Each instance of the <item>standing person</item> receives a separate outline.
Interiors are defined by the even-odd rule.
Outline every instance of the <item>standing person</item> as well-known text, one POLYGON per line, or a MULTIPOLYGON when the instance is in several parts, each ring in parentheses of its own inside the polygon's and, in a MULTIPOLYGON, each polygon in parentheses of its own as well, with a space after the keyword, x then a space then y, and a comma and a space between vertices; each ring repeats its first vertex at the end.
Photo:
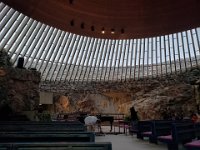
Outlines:
POLYGON ((84 120, 85 124, 88 128, 89 131, 91 131, 95 132, 95 127, 97 124, 98 128, 99 130, 100 128, 100 133, 104 133, 102 132, 101 123, 100 119, 99 119, 95 116, 89 116, 91 115, 87 116, 84 120))
POLYGON ((137 112, 134 107, 133 105, 130 109, 131 117, 131 127, 129 131, 130 131, 131 134, 131 129, 133 131, 137 131, 138 129, 138 122, 139 118, 138 117, 137 112))
POLYGON ((130 109, 131 116, 131 120, 134 121, 138 121, 139 119, 138 120, 137 110, 136 112, 134 106, 133 105, 130 109))

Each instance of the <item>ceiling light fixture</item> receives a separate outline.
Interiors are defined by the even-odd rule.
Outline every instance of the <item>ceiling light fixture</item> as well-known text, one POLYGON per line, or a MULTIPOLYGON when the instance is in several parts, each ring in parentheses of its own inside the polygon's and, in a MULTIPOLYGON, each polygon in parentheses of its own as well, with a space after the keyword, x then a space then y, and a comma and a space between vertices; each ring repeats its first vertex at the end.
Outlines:
POLYGON ((105 34, 105 31, 104 26, 101 31, 102 34, 105 34))
POLYGON ((74 26, 74 20, 71 20, 70 23, 71 26, 74 26))
POLYGON ((84 29, 84 23, 81 23, 81 29, 84 29))
POLYGON ((95 30, 94 26, 91 26, 91 31, 94 31, 95 30))
POLYGON ((121 30, 121 34, 125 34, 123 33, 125 32, 123 28, 121 30))
POLYGON ((111 32, 111 34, 115 34, 115 31, 112 27, 111 32))

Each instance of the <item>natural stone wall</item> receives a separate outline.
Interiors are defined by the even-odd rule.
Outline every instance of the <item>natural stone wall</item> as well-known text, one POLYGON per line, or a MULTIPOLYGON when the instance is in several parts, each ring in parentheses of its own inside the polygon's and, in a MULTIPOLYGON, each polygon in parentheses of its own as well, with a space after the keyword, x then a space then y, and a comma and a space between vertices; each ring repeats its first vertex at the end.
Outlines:
POLYGON ((28 70, 24 68, 13 68, 12 63, 11 64, 9 55, 4 50, 0 50, 0 120, 10 120, 14 119, 17 120, 17 116, 19 117, 25 111, 31 111, 35 109, 39 106, 39 84, 41 79, 40 77, 40 73, 36 71, 32 70, 28 70))
POLYGON ((194 68, 186 72, 177 75, 173 75, 148 79, 142 79, 138 81, 109 82, 89 82, 73 83, 57 84, 42 83, 40 88, 44 91, 50 91, 54 92, 55 112, 75 112, 79 111, 88 112, 111 113, 125 113, 126 115, 130 115, 129 109, 133 105, 137 111, 139 116, 141 120, 148 119, 162 119, 167 109, 171 113, 176 114, 183 113, 184 116, 188 115, 190 111, 195 111, 197 107, 196 104, 195 94, 195 89, 193 84, 197 84, 200 76, 200 68, 194 68))
POLYGON ((4 72, 4 75, 1 75, 0 78, 1 85, 0 86, 1 97, 0 100, 0 107, 7 105, 11 108, 13 112, 17 112, 28 111, 33 110, 39 106, 39 91, 40 75, 41 74, 36 71, 35 71, 24 69, 8 67, 5 68, 1 67, 1 72, 4 72))
POLYGON ((176 75, 152 78, 147 78, 136 81, 131 80, 127 81, 113 82, 78 82, 58 84, 50 83, 41 83, 40 89, 39 89, 40 75, 37 71, 17 68, 13 68, 6 53, 0 51, 0 110, 2 113, 3 107, 7 112, 11 111, 15 113, 37 109, 39 105, 39 90, 53 92, 54 94, 54 102, 53 106, 46 106, 47 109, 52 112, 64 112, 68 113, 73 112, 78 112, 113 113, 123 113, 130 116, 129 110, 133 105, 138 112, 140 119, 158 119, 163 118, 167 110, 168 112, 175 114, 183 113, 184 116, 188 115, 190 111, 195 111, 200 102, 200 90, 199 86, 200 76, 200 68, 194 68, 176 75))

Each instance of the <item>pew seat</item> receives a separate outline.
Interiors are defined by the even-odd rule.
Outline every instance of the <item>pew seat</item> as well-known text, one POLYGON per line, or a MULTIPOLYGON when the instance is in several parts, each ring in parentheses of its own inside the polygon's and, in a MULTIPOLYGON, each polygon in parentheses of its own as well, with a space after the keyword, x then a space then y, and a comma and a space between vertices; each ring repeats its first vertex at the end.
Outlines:
POLYGON ((153 131, 151 130, 152 126, 152 121, 150 120, 146 120, 148 121, 138 121, 138 128, 137 137, 138 139, 142 139, 147 136, 147 137, 151 136, 148 134, 152 134, 149 132, 153 131))
POLYGON ((194 140, 194 141, 187 143, 184 145, 187 150, 200 150, 200 140, 194 140))
POLYGON ((158 139, 159 141, 167 144, 168 148, 168 150, 178 150, 179 148, 179 144, 184 144, 193 140, 194 138, 195 140, 195 131, 194 124, 192 123, 186 122, 180 123, 180 122, 178 123, 172 123, 172 128, 171 135, 161 136, 158 137, 158 139))

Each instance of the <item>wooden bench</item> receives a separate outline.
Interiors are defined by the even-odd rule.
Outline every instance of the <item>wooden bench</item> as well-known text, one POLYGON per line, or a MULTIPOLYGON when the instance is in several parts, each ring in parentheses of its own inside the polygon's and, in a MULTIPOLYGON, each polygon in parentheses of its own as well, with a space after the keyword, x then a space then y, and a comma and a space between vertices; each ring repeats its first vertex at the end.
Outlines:
POLYGON ((23 121, 19 121, 17 122, 1 122, 0 125, 0 132, 5 131, 39 131, 55 131, 55 132, 59 131, 68 132, 66 131, 73 132, 82 132, 87 130, 84 124, 83 124, 79 122, 41 122, 23 121))
POLYGON ((83 124, 81 122, 77 120, 78 121, 60 121, 62 122, 58 121, 1 121, 1 124, 47 124, 45 125, 50 124, 83 124))
POLYGON ((162 142, 166 143, 168 147, 168 150, 178 150, 178 145, 180 144, 184 144, 193 140, 194 138, 195 140, 195 132, 194 123, 190 122, 184 122, 182 123, 172 123, 172 127, 171 125, 172 130, 170 135, 160 136, 158 138, 159 141, 162 142))
POLYGON ((151 130, 152 133, 151 134, 149 137, 149 141, 152 143, 156 143, 156 145, 158 141, 157 140, 158 136, 163 136, 171 134, 171 127, 172 121, 170 120, 153 120, 151 124, 152 125, 151 130))
POLYGON ((48 142, 58 141, 71 142, 94 142, 95 140, 95 134, 92 132, 0 132, 0 142, 37 142, 43 141, 48 142))
POLYGON ((139 121, 138 123, 138 127, 137 138, 140 139, 144 139, 142 138, 147 137, 151 136, 152 132, 151 129, 152 131, 151 127, 152 129, 152 121, 150 120, 146 120, 148 121, 139 121))
POLYGON ((72 142, 74 143, 68 142, 55 142, 47 143, 39 142, 35 142, 33 143, 0 143, 0 149, 3 150, 38 150, 72 150, 72 149, 75 150, 112 150, 112 144, 109 142, 72 142))
POLYGON ((152 120, 151 123, 151 135, 150 132, 148 136, 148 134, 145 136, 149 137, 149 139, 150 143, 154 143, 157 144, 158 140, 157 142, 157 137, 159 136, 163 136, 171 134, 172 128, 171 130, 172 123, 191 123, 193 122, 189 119, 185 119, 187 120, 152 120))
POLYGON ((196 140, 195 140, 191 142, 187 143, 184 145, 187 150, 200 150, 200 123, 198 122, 199 123, 195 123, 195 132, 196 140))
POLYGON ((195 124, 195 134, 197 139, 200 139, 200 122, 196 123, 195 124))

